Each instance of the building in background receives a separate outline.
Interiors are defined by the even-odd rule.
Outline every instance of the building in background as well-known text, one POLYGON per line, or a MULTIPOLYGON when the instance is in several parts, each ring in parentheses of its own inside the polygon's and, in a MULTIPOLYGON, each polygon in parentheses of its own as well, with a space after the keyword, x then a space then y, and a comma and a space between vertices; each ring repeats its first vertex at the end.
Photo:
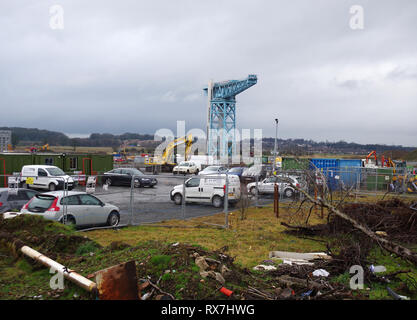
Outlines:
POLYGON ((0 133, 0 152, 7 152, 9 149, 9 145, 13 144, 12 143, 12 132, 9 130, 1 130, 0 133))

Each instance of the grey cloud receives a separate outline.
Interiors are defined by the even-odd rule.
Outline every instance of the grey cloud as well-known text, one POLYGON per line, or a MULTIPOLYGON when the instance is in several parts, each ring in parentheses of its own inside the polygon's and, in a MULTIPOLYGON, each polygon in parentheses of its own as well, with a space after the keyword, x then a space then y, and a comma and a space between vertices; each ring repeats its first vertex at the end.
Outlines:
POLYGON ((102 1, 60 0, 38 2, 5 0, 0 3, 0 41, 4 44, 0 53, 0 91, 1 125, 39 127, 71 133, 108 132, 119 133, 129 131, 152 133, 161 128, 176 129, 176 120, 186 120, 186 128, 205 128, 207 102, 202 89, 210 79, 217 81, 242 78, 253 72, 258 75, 258 84, 237 97, 237 123, 240 128, 262 128, 265 136, 274 135, 273 118, 280 117, 279 135, 286 138, 310 138, 318 140, 341 140, 374 143, 416 145, 417 127, 403 115, 415 114, 417 95, 415 91, 417 46, 415 39, 417 4, 414 0, 392 1, 334 1, 330 0, 306 1, 246 1, 242 0, 214 1, 179 0, 173 1, 102 1), (64 8, 65 28, 61 32, 49 29, 49 6, 60 3, 64 8), (365 29, 353 31, 349 27, 349 9, 352 4, 364 5, 365 13, 365 29))

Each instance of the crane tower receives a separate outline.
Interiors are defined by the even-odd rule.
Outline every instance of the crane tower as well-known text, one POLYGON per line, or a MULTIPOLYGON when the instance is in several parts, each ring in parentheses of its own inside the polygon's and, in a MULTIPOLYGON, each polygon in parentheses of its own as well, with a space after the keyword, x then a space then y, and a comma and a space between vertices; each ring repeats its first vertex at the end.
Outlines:
POLYGON ((231 80, 222 82, 214 83, 210 81, 207 88, 204 88, 208 96, 207 133, 207 152, 209 156, 219 157, 231 156, 236 147, 236 137, 235 133, 236 125, 236 95, 246 90, 257 83, 257 75, 249 75, 245 80, 231 80))

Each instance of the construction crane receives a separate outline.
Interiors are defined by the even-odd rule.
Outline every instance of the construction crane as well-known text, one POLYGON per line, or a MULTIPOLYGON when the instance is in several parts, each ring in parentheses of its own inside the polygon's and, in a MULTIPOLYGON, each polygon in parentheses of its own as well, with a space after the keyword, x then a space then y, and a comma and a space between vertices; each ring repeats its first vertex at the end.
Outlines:
POLYGON ((169 143, 164 150, 161 157, 148 158, 145 162, 146 165, 157 166, 161 166, 163 170, 161 171, 171 170, 174 165, 175 167, 176 163, 174 157, 174 149, 180 145, 185 144, 185 151, 184 160, 188 160, 191 152, 191 147, 193 142, 193 138, 192 134, 187 136, 181 137, 174 140, 169 143))
POLYGON ((373 151, 369 153, 366 157, 366 164, 368 164, 369 158, 372 156, 374 156, 375 162, 376 167, 378 164, 377 156, 376 151, 373 151))
POLYGON ((204 88, 208 96, 207 133, 207 150, 208 156, 218 157, 231 156, 236 149, 236 137, 235 133, 236 125, 236 95, 248 89, 257 83, 257 75, 249 75, 245 80, 231 80, 222 82, 214 83, 210 81, 207 88, 204 88))

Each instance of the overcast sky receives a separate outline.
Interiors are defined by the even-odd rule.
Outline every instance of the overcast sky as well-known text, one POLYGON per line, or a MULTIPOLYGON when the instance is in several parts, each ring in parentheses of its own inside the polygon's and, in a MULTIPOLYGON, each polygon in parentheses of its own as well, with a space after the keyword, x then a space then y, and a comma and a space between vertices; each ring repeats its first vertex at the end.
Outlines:
POLYGON ((263 129, 264 136, 275 136, 274 118, 279 117, 279 137, 284 138, 302 138, 320 141, 348 141, 417 146, 417 0, 388 1, 301 0, 237 1, 163 0, 144 1, 138 0, 103 1, 67 0, 42 1, 24 0, 1 0, 0 5, 0 126, 34 127, 72 133, 108 132, 113 133, 135 132, 152 134, 159 128, 176 128, 176 120, 186 120, 186 129, 205 128, 207 101, 202 89, 210 79, 217 81, 245 78, 249 73, 258 75, 258 84, 237 96, 237 124, 238 128, 263 129), (350 27, 351 5, 361 5, 364 10, 364 28, 355 30, 350 27), (51 29, 51 5, 59 5, 63 7, 64 29, 51 29))

